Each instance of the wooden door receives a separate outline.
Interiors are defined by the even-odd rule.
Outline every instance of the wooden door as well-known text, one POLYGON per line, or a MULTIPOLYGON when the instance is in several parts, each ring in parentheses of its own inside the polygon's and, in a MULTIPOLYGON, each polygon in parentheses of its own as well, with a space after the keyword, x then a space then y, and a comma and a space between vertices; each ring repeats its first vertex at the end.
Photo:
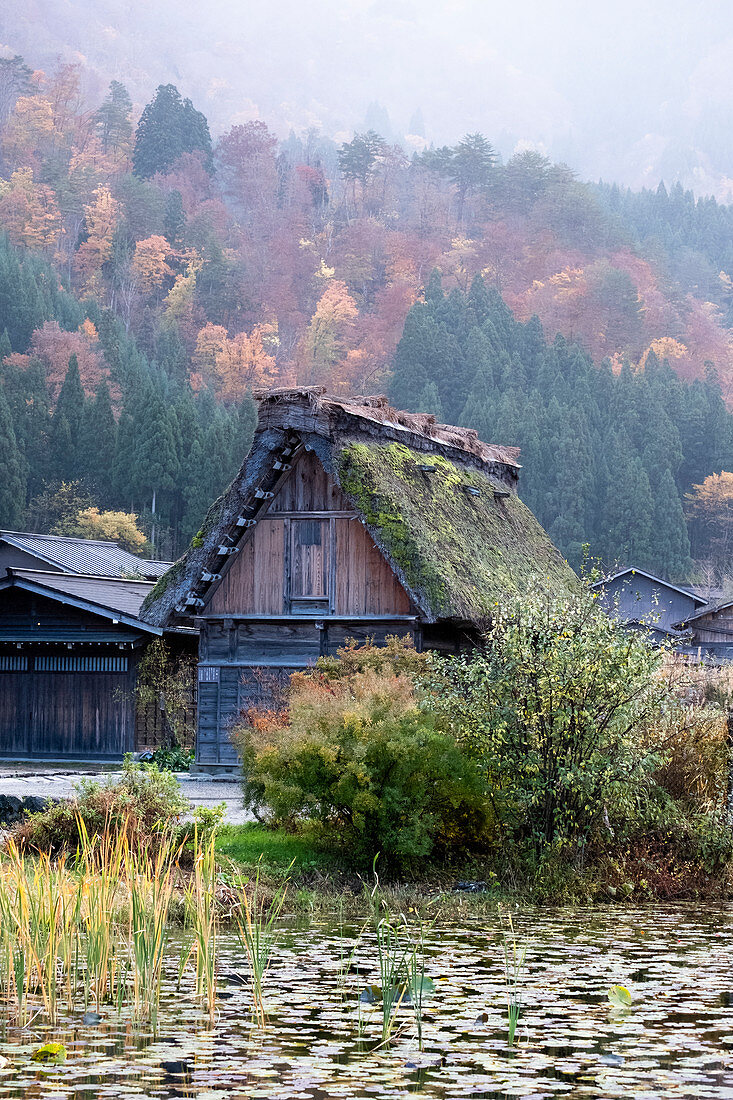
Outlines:
POLYGON ((290 519, 289 584, 291 613, 312 613, 318 611, 328 612, 330 603, 331 541, 331 524, 329 519, 290 519))
POLYGON ((11 757, 16 755, 21 756, 28 754, 28 739, 30 720, 31 694, 27 655, 0 655, 0 754, 11 757))

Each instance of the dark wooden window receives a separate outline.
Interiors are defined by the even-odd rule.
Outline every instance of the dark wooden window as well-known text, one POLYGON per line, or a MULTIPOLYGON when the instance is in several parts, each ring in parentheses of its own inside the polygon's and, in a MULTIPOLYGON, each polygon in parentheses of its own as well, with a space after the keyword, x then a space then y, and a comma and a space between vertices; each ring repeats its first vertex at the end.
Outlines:
POLYGON ((61 656, 51 655, 35 657, 35 671, 56 672, 112 672, 119 673, 128 671, 128 657, 90 656, 61 656))
POLYGON ((329 519, 292 519, 290 525, 290 598, 297 603, 305 601, 304 611, 313 602, 327 604, 329 598, 331 550, 330 528, 329 519))
POLYGON ((28 660, 26 656, 18 655, 0 655, 0 672, 5 671, 9 672, 14 671, 27 671, 28 667, 28 660))

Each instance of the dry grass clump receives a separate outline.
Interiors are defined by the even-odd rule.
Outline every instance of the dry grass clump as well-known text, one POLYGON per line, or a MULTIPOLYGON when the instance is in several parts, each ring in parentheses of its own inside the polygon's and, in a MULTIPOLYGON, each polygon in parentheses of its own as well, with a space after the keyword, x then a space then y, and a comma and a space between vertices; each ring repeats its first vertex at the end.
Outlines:
POLYGON ((654 722, 649 734, 666 761, 654 776, 660 786, 676 801, 686 803, 699 812, 715 815, 721 814, 726 805, 730 752, 727 737, 728 710, 733 700, 733 668, 687 664, 670 656, 662 670, 667 679, 673 704, 654 722))

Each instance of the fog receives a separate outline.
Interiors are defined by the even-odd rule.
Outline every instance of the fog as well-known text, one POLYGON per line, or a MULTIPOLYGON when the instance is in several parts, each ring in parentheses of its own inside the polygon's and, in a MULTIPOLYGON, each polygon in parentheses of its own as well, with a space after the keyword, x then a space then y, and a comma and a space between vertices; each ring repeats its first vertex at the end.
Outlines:
POLYGON ((93 100, 113 77, 126 82, 139 108, 150 98, 157 84, 172 81, 208 115, 214 135, 238 121, 261 117, 280 135, 314 126, 340 141, 368 124, 414 149, 424 142, 452 142, 468 131, 482 130, 504 156, 529 145, 571 165, 583 178, 616 180, 636 187, 679 180, 696 191, 733 199, 733 7, 728 0, 703 0, 693 5, 681 0, 622 0, 606 5, 570 0, 320 0, 210 0, 205 4, 182 0, 6 0, 0 10, 0 48, 22 53, 34 67, 51 68, 57 58, 83 61, 88 68, 87 91, 93 100))

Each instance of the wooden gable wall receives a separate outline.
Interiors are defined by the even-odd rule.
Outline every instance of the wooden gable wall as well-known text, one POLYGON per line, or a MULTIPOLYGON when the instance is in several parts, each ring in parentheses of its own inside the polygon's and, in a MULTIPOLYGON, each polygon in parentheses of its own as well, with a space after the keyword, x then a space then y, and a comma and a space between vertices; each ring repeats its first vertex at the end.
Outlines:
POLYGON ((202 615, 271 615, 315 613, 350 616, 410 615, 410 599, 369 535, 355 510, 312 452, 302 454, 266 513, 246 535, 205 608, 202 615), (315 544, 309 557, 300 551, 301 532, 315 544), (316 597, 323 586, 323 601, 303 599, 311 592, 316 597))

